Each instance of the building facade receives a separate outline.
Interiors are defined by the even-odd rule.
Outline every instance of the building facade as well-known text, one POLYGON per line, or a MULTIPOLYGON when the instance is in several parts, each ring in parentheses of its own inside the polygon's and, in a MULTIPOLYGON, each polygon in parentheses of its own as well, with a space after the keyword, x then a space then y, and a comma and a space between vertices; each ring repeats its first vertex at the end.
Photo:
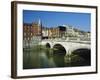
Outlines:
POLYGON ((42 27, 40 23, 39 22, 35 22, 31 24, 27 23, 24 23, 23 26, 23 46, 24 48, 34 46, 34 45, 39 43, 39 41, 41 41, 42 32, 42 28, 40 27, 42 27))

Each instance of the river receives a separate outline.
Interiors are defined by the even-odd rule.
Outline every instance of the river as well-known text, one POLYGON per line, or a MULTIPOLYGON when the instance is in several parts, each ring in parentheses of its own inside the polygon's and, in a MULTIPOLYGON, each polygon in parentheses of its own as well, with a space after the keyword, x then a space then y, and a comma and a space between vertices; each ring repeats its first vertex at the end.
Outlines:
MULTIPOLYGON (((83 66, 90 65, 90 62, 82 65, 82 64, 84 60, 80 58, 79 59, 79 60, 75 58, 73 61, 74 61, 72 65, 72 62, 68 61, 70 60, 70 57, 66 56, 68 57, 65 57, 65 54, 60 53, 60 55, 58 52, 54 52, 54 50, 53 49, 45 48, 37 47, 39 48, 35 47, 35 48, 31 48, 23 49, 23 69, 32 69, 45 68, 49 68, 64 67, 79 66, 83 66), (76 64, 77 61, 78 64, 76 64), (76 59, 76 63, 75 61, 76 59), (69 62, 66 62, 67 61, 69 62)), ((73 55, 72 56, 73 58, 73 55)))

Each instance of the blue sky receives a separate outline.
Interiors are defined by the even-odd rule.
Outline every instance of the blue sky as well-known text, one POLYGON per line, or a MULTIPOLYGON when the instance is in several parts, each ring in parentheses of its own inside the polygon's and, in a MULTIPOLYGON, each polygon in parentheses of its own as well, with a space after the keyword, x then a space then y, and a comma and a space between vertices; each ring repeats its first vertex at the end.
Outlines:
POLYGON ((90 26, 91 22, 90 24, 91 20, 90 22, 91 18, 91 14, 89 13, 81 13, 67 12, 58 12, 44 11, 39 11, 27 10, 23 10, 23 19, 24 23, 31 23, 35 21, 36 22, 40 19, 42 21, 42 25, 46 27, 56 27, 62 25, 70 25, 81 30, 88 31, 90 31, 90 28, 91 24, 90 26))

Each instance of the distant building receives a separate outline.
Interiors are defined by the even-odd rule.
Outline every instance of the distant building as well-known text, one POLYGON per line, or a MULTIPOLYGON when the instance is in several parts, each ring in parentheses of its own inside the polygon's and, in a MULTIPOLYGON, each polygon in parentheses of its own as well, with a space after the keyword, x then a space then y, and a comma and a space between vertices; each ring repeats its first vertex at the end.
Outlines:
POLYGON ((66 38, 69 38, 73 40, 78 40, 76 39, 85 40, 90 40, 91 34, 90 36, 91 33, 90 32, 86 32, 78 29, 77 28, 73 28, 72 26, 67 25, 63 25, 61 26, 62 30, 62 32, 60 29, 60 37, 62 37, 62 36, 66 38))
POLYGON ((24 47, 29 46, 34 46, 34 45, 39 43, 39 41, 41 41, 43 39, 62 39, 69 40, 67 39, 74 40, 78 40, 76 39, 81 40, 90 40, 91 34, 90 36, 91 33, 90 32, 86 32, 73 27, 68 25, 64 25, 53 27, 49 27, 49 29, 46 25, 45 28, 43 25, 42 27, 42 22, 39 20, 38 22, 34 22, 30 24, 28 23, 24 23, 23 26, 23 41, 24 41, 23 45, 24 47))
POLYGON ((24 40, 23 45, 25 47, 30 47, 36 44, 41 40, 42 32, 41 33, 42 29, 41 27, 43 26, 39 23, 41 22, 33 22, 32 24, 26 23, 23 24, 23 42, 24 40))
POLYGON ((52 28, 48 28, 48 38, 51 39, 53 38, 53 29, 52 28))
POLYGON ((51 33, 48 34, 52 34, 48 36, 54 39, 59 37, 59 29, 54 27, 55 28, 50 28, 49 30, 51 33), (50 31, 50 30, 51 30, 52 31, 50 31))
POLYGON ((48 39, 48 35, 49 37, 48 33, 49 34, 48 32, 48 28, 44 27, 42 27, 42 39, 48 39))
POLYGON ((73 27, 72 26, 64 25, 62 25, 66 28, 65 33, 65 37, 70 37, 75 36, 75 32, 73 27))
POLYGON ((59 26, 57 27, 59 30, 59 38, 64 38, 65 37, 66 27, 64 26, 59 26))
POLYGON ((81 31, 80 33, 79 31, 79 36, 81 40, 90 41, 91 37, 91 36, 90 32, 85 32, 81 31))
POLYGON ((59 29, 57 28, 49 28, 43 27, 42 30, 42 35, 43 39, 52 39, 60 37, 59 36, 59 29))

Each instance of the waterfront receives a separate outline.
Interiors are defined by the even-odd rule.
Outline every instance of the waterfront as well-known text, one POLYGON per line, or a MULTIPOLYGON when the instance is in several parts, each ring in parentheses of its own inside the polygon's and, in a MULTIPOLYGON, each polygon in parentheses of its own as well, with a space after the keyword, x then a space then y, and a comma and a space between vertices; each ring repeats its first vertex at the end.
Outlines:
POLYGON ((52 11, 41 11, 27 10, 23 10, 23 69, 28 69, 45 68, 49 68, 64 67, 89 66, 91 66, 91 28, 90 29, 91 15, 88 13, 80 13, 66 12, 62 12, 56 11, 58 12, 52 11))

